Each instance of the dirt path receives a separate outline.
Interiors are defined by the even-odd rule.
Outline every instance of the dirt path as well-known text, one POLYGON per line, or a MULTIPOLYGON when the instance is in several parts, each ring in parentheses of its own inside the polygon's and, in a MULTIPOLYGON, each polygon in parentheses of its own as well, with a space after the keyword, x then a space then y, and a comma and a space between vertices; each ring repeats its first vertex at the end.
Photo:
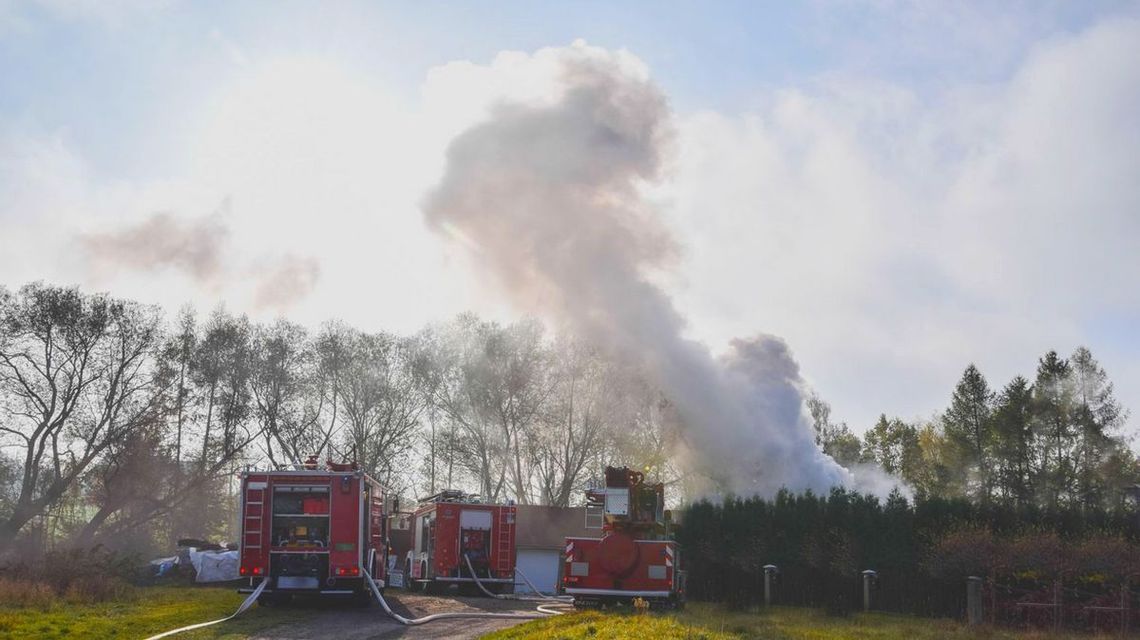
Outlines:
MULTIPOLYGON (((375 604, 367 608, 359 608, 329 603, 312 602, 298 604, 312 613, 302 621, 276 626, 259 635, 252 636, 252 640, 313 640, 320 639, 367 640, 387 638, 455 638, 473 639, 490 632, 525 622, 524 620, 496 619, 465 619, 443 620, 413 627, 406 627, 391 619, 375 604)), ((412 594, 391 590, 385 595, 389 605, 398 613, 407 617, 419 617, 435 613, 471 611, 534 611, 534 603, 466 597, 440 597, 412 594)))

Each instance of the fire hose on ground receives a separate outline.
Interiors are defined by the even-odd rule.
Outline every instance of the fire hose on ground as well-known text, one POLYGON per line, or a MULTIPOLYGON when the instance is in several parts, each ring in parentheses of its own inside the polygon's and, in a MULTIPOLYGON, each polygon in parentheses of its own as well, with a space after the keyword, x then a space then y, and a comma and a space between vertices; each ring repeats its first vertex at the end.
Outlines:
MULTIPOLYGON (((517 572, 534 592, 539 595, 538 599, 553 601, 549 604, 539 605, 534 612, 450 612, 433 614, 418 618, 407 618, 394 612, 387 603, 369 572, 365 569, 362 573, 369 589, 386 614, 401 624, 411 626, 443 619, 468 618, 540 619, 565 612, 550 607, 570 604, 565 600, 552 596, 541 594, 523 573, 516 568, 517 572)), ((229 616, 215 620, 186 626, 171 630, 146 638, 146 640, 158 640, 180 633, 210 626, 230 620, 247 610, 255 602, 269 583, 268 577, 262 581, 259 585, 241 604, 235 612, 229 616)), ((502 594, 493 594, 481 583, 472 568, 469 559, 464 556, 475 582, 483 592, 492 597, 506 599, 502 594)), ((517 597, 511 599, 526 600, 529 599, 517 597)))
MULTIPOLYGON (((499 613, 499 611, 471 611, 441 614, 433 614, 418 618, 407 618, 398 614, 390 608, 368 572, 363 572, 369 588, 386 613, 399 623, 409 625, 422 624, 447 618, 502 618, 525 619, 537 619, 557 615, 552 611, 543 611, 537 610, 532 613, 499 613)), ((474 583, 482 587, 477 576, 474 583)))
POLYGON ((463 558, 471 575, 479 589, 487 596, 498 599, 527 601, 546 600, 549 604, 538 607, 539 611, 553 615, 564 613, 560 611, 545 611, 543 607, 572 604, 573 598, 569 596, 560 597, 543 594, 516 565, 515 573, 522 577, 525 583, 535 595, 531 597, 493 593, 483 585, 475 571, 468 555, 464 554, 463 558))
POLYGON ((150 637, 145 640, 157 640, 183 632, 203 628, 224 622, 234 618, 248 609, 258 598, 269 582, 267 577, 259 585, 241 604, 235 612, 229 616, 215 620, 186 626, 171 630, 150 637))

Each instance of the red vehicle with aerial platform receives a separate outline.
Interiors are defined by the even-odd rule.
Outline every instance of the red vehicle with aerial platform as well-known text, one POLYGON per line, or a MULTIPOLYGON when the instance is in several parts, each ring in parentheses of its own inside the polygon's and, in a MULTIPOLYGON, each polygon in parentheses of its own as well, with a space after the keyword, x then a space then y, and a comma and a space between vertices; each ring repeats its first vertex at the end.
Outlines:
POLYGON ((407 589, 428 591, 442 585, 473 583, 472 570, 484 587, 493 592, 508 592, 513 590, 515 571, 516 506, 481 502, 478 498, 456 490, 447 490, 423 500, 413 514, 411 524, 412 548, 406 554, 404 564, 404 581, 407 589))
POLYGON ((356 465, 327 463, 327 469, 318 469, 315 457, 311 457, 299 470, 247 471, 241 475, 241 533, 239 574, 250 579, 249 587, 238 591, 249 594, 265 579, 269 580, 258 602, 284 601, 298 594, 355 596, 365 601, 370 595, 361 571, 368 570, 380 587, 386 583, 388 522, 385 490, 379 483, 358 469, 356 465))
POLYGON ((607 603, 627 603, 636 598, 643 598, 655 607, 678 607, 683 605, 685 593, 685 573, 681 568, 680 546, 670 538, 664 503, 664 484, 646 485, 642 473, 625 468, 607 467, 605 471, 606 487, 587 490, 587 510, 603 511, 602 538, 568 537, 565 541, 565 562, 560 592, 573 596, 575 607, 592 606, 607 603))

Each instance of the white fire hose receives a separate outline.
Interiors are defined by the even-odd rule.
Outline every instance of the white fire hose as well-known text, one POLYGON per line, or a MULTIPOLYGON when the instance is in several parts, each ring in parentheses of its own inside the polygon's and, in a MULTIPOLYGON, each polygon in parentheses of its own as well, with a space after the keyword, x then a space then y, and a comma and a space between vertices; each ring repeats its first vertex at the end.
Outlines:
MULTIPOLYGON (((542 593, 516 565, 515 572, 520 576, 535 595, 529 597, 504 594, 497 594, 492 592, 484 586, 477 575, 467 554, 464 554, 464 559, 470 573, 476 584, 483 593, 492 598, 528 601, 543 600, 552 603, 567 604, 573 601, 572 596, 550 596, 542 593)), ((550 611, 543 612, 553 614, 556 612, 550 611)), ((541 606, 538 610, 543 611, 541 606)))
POLYGON ((241 604, 235 612, 229 616, 215 620, 186 626, 171 630, 150 637, 145 640, 156 640, 174 635, 182 632, 189 631, 210 626, 224 622, 234 618, 248 609, 257 599, 270 580, 266 577, 253 592, 241 604))
MULTIPOLYGON (((417 625, 441 619, 470 618, 531 619, 540 619, 566 612, 550 608, 557 606, 570 604, 565 599, 541 594, 523 573, 516 568, 517 572, 538 596, 538 598, 529 598, 515 597, 510 599, 522 600, 535 599, 553 601, 537 607, 535 612, 452 612, 433 614, 419 618, 406 618, 394 612, 383 597, 369 572, 365 569, 362 573, 372 593, 385 612, 396 621, 405 625, 417 625)), ((144 640, 157 640, 180 633, 210 626, 230 620, 247 610, 255 602, 270 581, 266 577, 258 586, 241 604, 235 612, 229 616, 215 620, 186 626, 163 632, 144 640)), ((482 584, 472 568, 469 558, 465 555, 465 560, 476 583, 483 592, 489 596, 502 599, 508 599, 505 595, 492 593, 482 584)))
POLYGON ((362 572, 373 594, 386 613, 398 622, 409 626, 422 624, 441 619, 468 618, 494 618, 517 619, 540 619, 548 617, 554 613, 538 612, 531 613, 525 612, 453 612, 433 614, 419 618, 406 618, 395 613, 386 602, 368 571, 362 572))

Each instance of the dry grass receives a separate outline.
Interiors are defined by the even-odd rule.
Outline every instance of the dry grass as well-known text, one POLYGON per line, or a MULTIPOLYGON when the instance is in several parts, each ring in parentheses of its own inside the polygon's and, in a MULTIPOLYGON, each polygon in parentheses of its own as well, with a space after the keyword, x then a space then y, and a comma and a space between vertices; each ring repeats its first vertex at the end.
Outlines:
POLYGON ((57 602, 59 598, 55 590, 45 583, 0 578, 0 602, 9 607, 30 608, 48 608, 57 602))
POLYGON ((72 581, 60 590, 45 582, 20 579, 0 578, 0 602, 9 607, 34 608, 45 609, 62 604, 91 604, 105 602, 121 602, 133 600, 137 597, 137 589, 117 578, 102 576, 85 576, 72 581))

